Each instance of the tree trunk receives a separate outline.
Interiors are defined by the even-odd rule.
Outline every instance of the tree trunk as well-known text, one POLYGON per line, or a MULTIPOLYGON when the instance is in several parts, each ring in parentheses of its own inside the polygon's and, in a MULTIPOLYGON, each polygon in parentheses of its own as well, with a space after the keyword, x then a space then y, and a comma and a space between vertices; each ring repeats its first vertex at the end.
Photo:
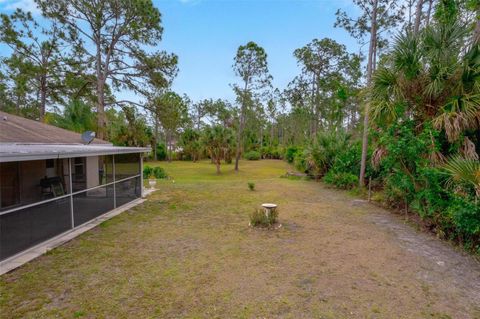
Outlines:
POLYGON ((155 120, 155 125, 154 148, 154 160, 157 161, 158 161, 158 157, 157 148, 158 142, 159 128, 158 117, 155 115, 154 114, 155 120))
POLYGON ((241 110, 239 127, 237 135, 236 155, 235 158, 235 172, 239 172, 239 161, 241 152, 243 131, 245 123, 246 103, 246 94, 248 86, 248 81, 249 80, 245 81, 244 89, 242 93, 242 103, 241 110))
POLYGON ((97 35, 96 54, 96 65, 97 87, 97 137, 100 139, 104 139, 106 135, 105 132, 106 125, 105 114, 105 109, 104 91, 105 81, 103 72, 102 67, 101 46, 100 41, 100 35, 97 35))
POLYGON ((272 120, 270 131, 270 139, 269 146, 271 147, 273 145, 274 139, 274 123, 272 120))
POLYGON ((430 0, 429 3, 428 11, 427 12, 426 25, 428 26, 430 22, 431 13, 433 4, 433 0, 430 0))
POLYGON ((319 95, 320 95, 318 82, 319 80, 319 76, 315 75, 315 103, 314 130, 314 138, 316 139, 319 128, 320 114, 319 95))
POLYGON ((417 0, 416 12, 414 28, 414 33, 417 34, 419 30, 420 26, 421 17, 423 12, 422 10, 423 6, 424 0, 417 0))
MULTIPOLYGON (((367 86, 370 86, 373 70, 374 57, 376 42, 377 32, 376 28, 377 18, 377 8, 378 0, 374 0, 373 3, 371 24, 370 37, 370 42, 368 59, 367 70, 367 86)), ((364 123, 362 142, 362 146, 361 167, 359 179, 359 186, 364 187, 367 155, 368 149, 368 140, 369 118, 369 102, 368 100, 365 106, 364 123)))
POLYGON ((216 167, 216 172, 217 174, 221 174, 220 167, 221 163, 220 162, 220 157, 217 157, 215 161, 216 167))
POLYGON ((263 126, 261 123, 260 132, 260 150, 263 146, 263 137, 264 139, 263 134, 263 126))
POLYGON ((40 98, 40 102, 39 117, 40 122, 44 122, 45 117, 46 105, 47 88, 46 77, 44 74, 41 78, 40 98))
POLYGON ((172 160, 172 147, 171 142, 172 136, 170 135, 172 135, 170 131, 167 132, 168 140, 167 152, 168 154, 168 162, 171 162, 172 160))
POLYGON ((478 13, 477 11, 477 20, 476 25, 474 31, 472 44, 473 43, 474 45, 480 43, 480 19, 478 18, 480 15, 480 9, 478 13))
MULTIPOLYGON (((237 137, 236 153, 235 160, 235 171, 238 172, 239 168, 239 164, 241 145, 243 129, 243 114, 241 114, 240 117, 239 130, 238 128, 237 137)), ((242 108, 243 110, 243 105, 242 108)))

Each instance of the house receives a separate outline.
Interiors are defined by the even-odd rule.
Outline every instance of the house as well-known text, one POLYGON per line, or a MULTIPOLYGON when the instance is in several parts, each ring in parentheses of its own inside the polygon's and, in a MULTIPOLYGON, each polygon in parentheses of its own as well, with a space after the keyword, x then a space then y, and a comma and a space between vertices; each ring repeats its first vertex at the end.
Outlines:
POLYGON ((74 132, 2 112, 0 113, 0 261, 5 260, 47 240, 76 228, 91 220, 137 199, 142 196, 142 154, 150 150, 147 148, 133 147, 118 147, 99 139, 94 139, 88 144, 82 140, 82 135, 74 132))

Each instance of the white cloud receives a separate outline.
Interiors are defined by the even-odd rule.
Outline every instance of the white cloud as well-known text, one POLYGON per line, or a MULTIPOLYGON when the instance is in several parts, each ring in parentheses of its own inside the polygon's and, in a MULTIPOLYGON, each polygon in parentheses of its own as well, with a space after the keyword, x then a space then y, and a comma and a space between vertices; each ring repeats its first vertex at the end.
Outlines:
POLYGON ((180 3, 185 4, 191 5, 195 5, 201 2, 201 0, 178 0, 180 3))
POLYGON ((11 1, 7 0, 0 0, 0 3, 4 4, 2 5, 0 10, 3 11, 12 11, 18 8, 19 8, 25 11, 28 11, 35 15, 39 15, 41 13, 34 0, 15 0, 11 1))

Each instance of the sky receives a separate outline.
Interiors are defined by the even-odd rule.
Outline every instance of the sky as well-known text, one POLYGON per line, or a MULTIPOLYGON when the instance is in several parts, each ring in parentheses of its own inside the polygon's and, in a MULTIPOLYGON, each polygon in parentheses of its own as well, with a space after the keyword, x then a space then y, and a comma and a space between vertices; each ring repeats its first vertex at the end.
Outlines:
MULTIPOLYGON (((351 2, 347 0, 153 0, 161 13, 164 32, 162 41, 158 44, 157 49, 175 53, 179 58, 179 73, 173 84, 173 90, 181 94, 187 94, 194 102, 206 98, 220 98, 234 100, 234 95, 230 85, 237 80, 232 68, 234 56, 238 47, 250 41, 254 41, 266 50, 274 87, 282 89, 300 72, 292 52, 308 43, 313 39, 328 37, 346 45, 349 52, 358 53, 360 48, 356 40, 351 38, 344 30, 333 27, 335 20, 335 13, 339 7, 354 15, 351 2)), ((9 13, 17 7, 28 10, 39 16, 33 0, 0 0, 0 12, 9 13)), ((132 96, 132 92, 122 92, 117 97, 139 99, 132 96)))

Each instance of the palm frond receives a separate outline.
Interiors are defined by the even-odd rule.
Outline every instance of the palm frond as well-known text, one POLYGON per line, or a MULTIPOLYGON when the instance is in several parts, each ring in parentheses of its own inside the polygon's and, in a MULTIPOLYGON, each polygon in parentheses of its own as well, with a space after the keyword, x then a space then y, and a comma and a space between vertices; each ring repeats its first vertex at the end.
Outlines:
POLYGON ((465 185, 473 187, 475 190, 475 195, 480 198, 480 161, 471 159, 467 159, 460 156, 456 156, 449 159, 447 163, 443 167, 444 171, 449 175, 449 179, 447 181, 447 186, 450 187, 456 185, 460 186, 465 185))

